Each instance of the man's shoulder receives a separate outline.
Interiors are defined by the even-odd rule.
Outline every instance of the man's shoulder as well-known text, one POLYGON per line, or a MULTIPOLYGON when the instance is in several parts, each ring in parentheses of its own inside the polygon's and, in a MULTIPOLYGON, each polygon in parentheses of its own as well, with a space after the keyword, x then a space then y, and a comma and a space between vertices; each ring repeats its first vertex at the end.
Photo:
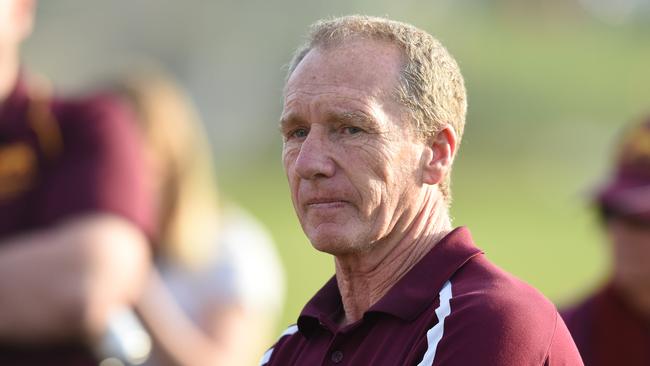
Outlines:
POLYGON ((118 123, 124 121, 132 122, 133 118, 133 114, 125 102, 120 98, 113 94, 105 92, 99 92, 82 95, 72 96, 56 96, 51 99, 51 108, 58 123, 64 127, 88 126, 88 123, 95 124, 108 121, 112 123, 118 123))
POLYGON ((102 92, 71 97, 63 97, 55 96, 51 102, 52 120, 57 124, 64 148, 63 151, 74 155, 80 153, 102 154, 113 151, 119 146, 139 144, 140 135, 137 122, 134 113, 122 99, 110 93, 102 92))
POLYGON ((535 289, 513 277, 503 277, 501 278, 489 278, 483 283, 464 283, 461 279, 454 284, 452 297, 450 302, 452 309, 449 319, 450 324, 457 323, 469 329, 475 328, 477 332, 498 342, 542 343, 549 344, 554 334, 555 326, 559 316, 555 307, 551 302, 535 289))
POLYGON ((444 339, 444 346, 451 355, 468 357, 468 362, 478 361, 480 357, 485 364, 498 364, 502 361, 514 361, 528 364, 532 361, 543 363, 555 349, 567 350, 567 359, 575 359, 577 352, 554 305, 536 289, 496 266, 483 257, 478 257, 469 262, 452 276, 452 296, 450 301, 451 311, 445 325, 449 338, 444 339))
POLYGON ((456 272, 451 280, 454 287, 454 298, 460 305, 469 306, 474 311, 490 313, 495 316, 506 316, 515 312, 522 312, 534 311, 536 316, 554 317, 557 313, 555 306, 540 292, 532 286, 500 268, 488 260, 483 255, 472 260, 456 272))

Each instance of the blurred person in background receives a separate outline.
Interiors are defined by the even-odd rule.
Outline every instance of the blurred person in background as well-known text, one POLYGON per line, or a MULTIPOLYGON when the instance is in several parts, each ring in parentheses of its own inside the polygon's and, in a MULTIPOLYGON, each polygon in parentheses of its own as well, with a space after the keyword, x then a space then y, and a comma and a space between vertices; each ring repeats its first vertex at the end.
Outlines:
POLYGON ((449 188, 452 165, 464 129, 467 103, 465 86, 458 65, 442 44, 429 34, 408 24, 366 16, 348 16, 315 22, 306 44, 298 49, 290 65, 284 93, 284 106, 280 123, 283 139, 283 162, 295 210, 303 230, 314 248, 334 256, 335 274, 304 307, 297 320, 263 356, 260 364, 281 366, 334 364, 355 365, 582 365, 577 349, 554 305, 534 289, 491 263, 474 243, 467 227, 453 228, 449 212, 451 197, 449 188))
POLYGON ((35 3, 30 0, 1 0, 0 5, 0 365, 94 365, 99 361, 94 353, 114 342, 113 315, 129 308, 139 295, 150 264, 150 248, 144 233, 153 233, 152 204, 146 191, 146 165, 132 116, 119 101, 104 94, 74 99, 63 99, 50 93, 48 88, 28 80, 28 74, 20 68, 20 43, 31 33, 35 3))
POLYGON ((219 200, 212 157, 205 131, 189 98, 170 77, 155 67, 139 72, 134 72, 117 81, 112 88, 128 102, 136 113, 153 174, 151 191, 155 192, 159 231, 155 238, 155 269, 151 271, 145 290, 137 304, 137 309, 153 339, 153 353, 147 365, 253 365, 264 351, 282 306, 284 291, 283 273, 269 234, 253 217, 232 204, 218 205, 219 200))
POLYGON ((596 197, 596 204, 600 214, 601 223, 611 249, 611 271, 605 285, 573 307, 565 309, 561 312, 587 366, 650 365, 650 115, 643 122, 628 129, 620 142, 613 173, 607 183, 601 188, 596 197))

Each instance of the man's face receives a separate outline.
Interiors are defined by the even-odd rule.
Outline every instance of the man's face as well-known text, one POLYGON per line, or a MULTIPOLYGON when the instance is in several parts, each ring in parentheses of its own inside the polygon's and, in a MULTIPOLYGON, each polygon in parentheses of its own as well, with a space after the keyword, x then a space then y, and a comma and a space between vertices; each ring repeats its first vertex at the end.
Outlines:
POLYGON ((396 102, 392 94, 396 87, 402 62, 399 49, 384 42, 357 39, 331 49, 314 49, 309 52, 293 73, 287 83, 281 126, 284 140, 283 151, 283 163, 289 182, 294 208, 304 231, 316 249, 336 255, 353 253, 371 248, 383 239, 406 230, 421 195, 421 155, 425 145, 413 132, 405 109, 396 102))

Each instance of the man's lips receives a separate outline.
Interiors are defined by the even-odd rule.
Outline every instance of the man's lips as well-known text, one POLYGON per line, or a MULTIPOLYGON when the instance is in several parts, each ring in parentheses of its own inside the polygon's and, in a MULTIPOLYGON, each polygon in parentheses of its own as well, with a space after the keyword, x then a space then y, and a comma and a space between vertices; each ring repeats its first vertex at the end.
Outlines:
POLYGON ((305 201, 305 206, 309 208, 333 208, 342 206, 349 203, 349 202, 343 199, 335 198, 312 198, 305 201))

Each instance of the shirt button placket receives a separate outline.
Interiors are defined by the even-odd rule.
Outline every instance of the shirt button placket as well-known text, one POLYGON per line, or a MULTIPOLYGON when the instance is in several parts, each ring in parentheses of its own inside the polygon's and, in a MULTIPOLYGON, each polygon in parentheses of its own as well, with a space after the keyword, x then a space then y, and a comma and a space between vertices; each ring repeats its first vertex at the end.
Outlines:
POLYGON ((330 358, 333 363, 336 364, 340 363, 343 359, 343 352, 339 350, 333 351, 330 358))

